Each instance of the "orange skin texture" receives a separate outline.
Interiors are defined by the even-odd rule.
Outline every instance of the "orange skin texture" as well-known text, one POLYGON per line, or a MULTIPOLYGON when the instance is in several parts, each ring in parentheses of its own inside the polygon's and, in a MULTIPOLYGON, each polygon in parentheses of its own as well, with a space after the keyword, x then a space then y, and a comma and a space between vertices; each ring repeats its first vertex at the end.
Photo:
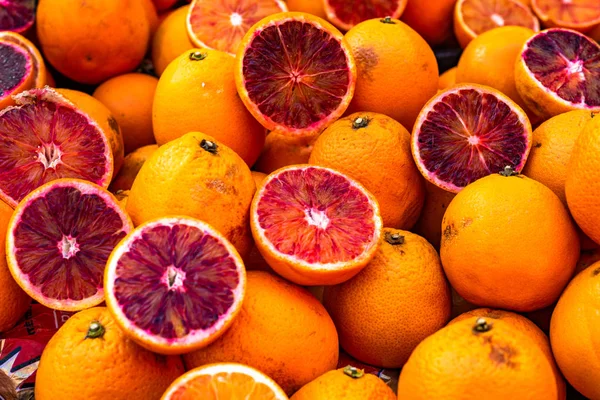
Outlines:
POLYGON ((428 240, 435 248, 439 249, 441 241, 442 232, 441 227, 444 214, 449 204, 456 194, 451 192, 446 191, 436 186, 429 182, 425 182, 425 190, 426 192, 424 205, 419 218, 414 227, 413 231, 428 240))
POLYGON ((160 78, 154 99, 152 119, 156 141, 160 146, 189 132, 198 131, 211 135, 238 153, 249 166, 253 165, 262 150, 265 139, 265 130, 251 115, 239 98, 233 76, 235 58, 221 51, 205 49, 194 49, 185 52, 169 65, 160 78), (205 59, 197 60, 190 58, 201 54, 206 55, 205 59))
POLYGON ((555 116, 543 123, 533 131, 533 145, 528 160, 522 173, 527 176, 542 183, 552 190, 566 206, 565 184, 567 177, 569 160, 577 139, 588 122, 592 120, 592 113, 584 110, 576 110, 555 116))
POLYGON ((183 215, 199 219, 210 224, 224 235, 236 248, 242 256, 248 255, 252 242, 250 235, 249 218, 250 206, 256 187, 250 171, 244 162, 234 151, 210 136, 201 133, 191 132, 158 148, 142 166, 132 186, 127 204, 127 210, 136 226, 153 219, 173 215, 183 215), (203 139, 217 144, 217 154, 212 154, 199 146, 203 139))
POLYGON ((482 317, 492 321, 499 320, 507 322, 515 329, 533 339, 546 356, 555 373, 557 391, 559 394, 558 399, 566 399, 566 386, 565 381, 557 367, 550 345, 548 336, 533 322, 521 315, 512 312, 501 310, 497 310, 486 308, 479 308, 465 313, 451 320, 448 325, 474 317, 482 317))
POLYGON ((600 243, 600 210, 600 203, 597 196, 600 195, 600 184, 598 180, 600 173, 600 166, 597 162, 597 155, 600 150, 600 117, 596 115, 585 127, 577 139, 573 148, 567 170, 567 177, 565 188, 568 206, 575 220, 584 233, 596 243, 600 243))
POLYGON ((267 176, 267 174, 261 172, 255 171, 251 171, 253 179, 254 179, 255 183, 257 188, 259 188, 264 180, 267 176))
POLYGON ((359 112, 348 116, 337 121, 325 130, 315 143, 309 160, 310 164, 326 167, 339 171, 363 184, 375 197, 379 204, 384 226, 402 229, 410 229, 416 222, 421 212, 425 196, 424 179, 414 163, 411 152, 410 134, 402 125, 391 118, 381 114, 364 112, 359 112), (357 118, 368 121, 368 126, 361 128, 355 128, 354 123, 357 118))
POLYGON ((124 150, 123 137, 119 126, 116 119, 112 114, 109 109, 98 100, 87 94, 79 91, 67 89, 56 89, 56 91, 70 101, 79 109, 85 113, 100 126, 103 132, 107 137, 112 151, 114 167, 113 177, 118 173, 123 163, 124 157, 124 150))
POLYGON ((337 333, 334 324, 324 308, 313 295, 304 289, 266 272, 258 271, 249 271, 247 275, 247 289, 245 298, 240 312, 227 332, 208 347, 183 356, 188 369, 209 363, 224 362, 237 362, 256 368, 272 378, 289 395, 326 372, 336 368, 339 354, 337 333))
POLYGON ((6 245, 5 247, 7 229, 13 210, 9 205, 0 200, 0 304, 5 305, 0 308, 0 333, 7 331, 15 325, 28 309, 32 300, 21 288, 15 281, 9 270, 6 259, 6 245))
POLYGON ((114 177, 109 187, 109 190, 114 193, 121 191, 126 191, 130 190, 136 177, 145 161, 158 149, 158 145, 154 144, 155 145, 148 145, 140 148, 127 155, 124 159, 123 165, 116 177, 114 177))
POLYGON ((599 300, 600 288, 600 263, 595 263, 578 274, 570 283, 563 293, 555 308, 551 321, 550 334, 552 348, 558 365, 568 381, 575 389, 588 398, 595 399, 600 398, 600 388, 597 383, 600 378, 600 361, 597 356, 597 352, 600 347, 599 339, 600 329, 600 304, 599 300))
POLYGON ((488 332, 475 332, 474 328, 479 317, 471 317, 464 320, 451 324, 425 339, 415 350, 401 372, 398 388, 398 398, 415 400, 472 399, 483 397, 487 400, 559 399, 554 371, 546 354, 540 347, 534 338, 518 329, 510 322, 499 319, 495 320, 484 318, 491 328, 488 332))
POLYGON ((312 135, 296 137, 276 132, 270 132, 266 137, 265 144, 260 156, 256 162, 255 167, 258 171, 268 174, 286 166, 302 164, 308 163, 314 144, 319 135, 312 135))
POLYGON ((64 75, 80 83, 97 84, 109 78, 135 69, 144 57, 150 40, 151 28, 147 8, 138 0, 110 0, 101 2, 91 2, 76 0, 41 0, 38 5, 36 24, 38 37, 46 59, 64 75))
POLYGON ((146 74, 138 73, 131 73, 112 78, 98 86, 92 95, 104 104, 113 114, 122 131, 125 155, 143 146, 155 143, 152 126, 152 108, 154 96, 158 82, 157 78, 146 74))
POLYGON ((379 400, 397 400, 397 397, 390 387, 385 384, 382 379, 374 375, 366 373, 358 378, 354 378, 344 373, 344 368, 328 372, 304 386, 289 399, 292 400, 329 400, 333 399, 356 400, 376 399, 379 400))
POLYGON ((159 24, 159 18, 157 12, 157 10, 153 4, 152 0, 141 0, 141 2, 144 7, 149 24, 150 25, 151 37, 153 36, 158 28, 159 24))
POLYGON ((319 0, 285 0, 289 11, 296 12, 302 12, 314 15, 321 18, 325 19, 327 18, 324 7, 323 1, 319 0))
POLYGON ((335 323, 340 337, 340 343, 344 350, 356 359, 371 365, 388 368, 400 368, 405 364, 414 348, 424 339, 443 327, 450 320, 451 310, 451 294, 437 252, 426 240, 419 236, 406 231, 385 228, 376 255, 366 268, 353 279, 338 285, 325 287, 323 302, 335 323), (404 237, 404 243, 394 245, 387 235, 398 234, 404 237))
POLYGON ((345 37, 351 48, 358 68, 358 76, 354 96, 347 113, 367 111, 385 114, 401 123, 407 130, 411 131, 414 123, 423 106, 437 92, 439 79, 438 66, 433 52, 425 40, 416 32, 403 22, 393 19, 393 23, 384 23, 379 19, 372 19, 359 24, 346 33, 345 37))
POLYGON ((521 175, 508 177, 494 173, 467 186, 451 202, 444 216, 442 225, 441 260, 450 283, 463 298, 476 305, 524 312, 537 310, 550 305, 557 299, 573 274, 579 256, 580 246, 576 230, 566 209, 557 196, 543 184, 521 175), (535 234, 531 233, 535 226, 535 234))
POLYGON ((189 5, 185 5, 168 14, 160 24, 152 40, 151 53, 153 64, 157 75, 161 76, 164 71, 170 63, 185 51, 195 47, 188 36, 186 24, 187 13, 189 9, 189 5))
POLYGON ((452 25, 452 17, 456 0, 438 0, 434 1, 408 0, 407 5, 402 15, 402 20, 421 35, 426 41, 432 45, 438 45, 448 41, 452 38, 453 34, 452 25))
POLYGON ((444 90, 456 84, 456 81, 457 67, 454 67, 450 69, 441 74, 439 79, 438 86, 438 90, 444 90))
POLYGON ((105 307, 95 307, 80 312, 71 317, 52 338, 43 352, 36 378, 35 397, 40 400, 73 399, 84 399, 141 400, 158 399, 175 378, 184 373, 184 367, 180 357, 167 357, 155 354, 139 346, 125 336, 105 307), (103 337, 94 338, 87 337, 92 322, 99 322, 105 330, 103 337))

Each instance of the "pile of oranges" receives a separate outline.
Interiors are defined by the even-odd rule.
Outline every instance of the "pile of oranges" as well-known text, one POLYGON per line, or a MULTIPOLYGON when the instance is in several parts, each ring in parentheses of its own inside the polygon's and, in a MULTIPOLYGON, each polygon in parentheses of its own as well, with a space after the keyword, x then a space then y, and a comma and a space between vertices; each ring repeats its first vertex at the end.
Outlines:
POLYGON ((595 0, 8 0, 0 1, 0 399, 74 400, 85 399, 144 400, 229 399, 272 400, 569 399, 600 399, 600 163, 600 3, 595 0), (34 320, 37 313, 62 312, 66 320, 49 327, 34 320), (14 363, 25 352, 31 358, 14 363))

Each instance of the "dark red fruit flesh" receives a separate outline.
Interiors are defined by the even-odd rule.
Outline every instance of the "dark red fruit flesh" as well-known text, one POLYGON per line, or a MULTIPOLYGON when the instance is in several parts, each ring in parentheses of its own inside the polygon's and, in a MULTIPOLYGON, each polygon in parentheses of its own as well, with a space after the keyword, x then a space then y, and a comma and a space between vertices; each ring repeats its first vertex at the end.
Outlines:
POLYGON ((0 31, 6 31, 23 32, 33 25, 35 17, 35 0, 0 0, 0 31))
POLYGON ((543 86, 563 99, 574 104, 583 104, 589 107, 600 107, 600 46, 592 40, 583 35, 573 31, 558 29, 554 29, 538 34, 528 42, 528 46, 522 56, 526 66, 543 86))
POLYGON ((478 179, 493 173, 498 173, 508 166, 520 171, 528 154, 529 140, 524 126, 516 113, 496 96, 469 89, 463 89, 446 95, 436 103, 426 116, 418 131, 418 151, 425 168, 438 179, 459 189, 478 179))
POLYGON ((146 228, 141 237, 136 238, 130 245, 129 250, 118 260, 114 285, 114 295, 125 316, 141 329, 166 339, 177 339, 199 330, 210 330, 228 311, 235 301, 235 291, 240 283, 237 264, 224 245, 216 238, 194 226, 178 224, 173 226, 155 226, 146 228))
POLYGON ((399 0, 326 0, 329 6, 335 14, 336 17, 346 25, 353 26, 368 19, 379 18, 384 18, 390 16, 396 19, 399 15, 399 0))
POLYGON ((0 98, 4 98, 13 94, 16 88, 18 88, 32 69, 32 60, 29 54, 15 45, 0 42, 0 98))
POLYGON ((374 209, 367 196, 357 188, 349 184, 348 180, 342 176, 321 168, 290 169, 281 173, 267 184, 257 208, 258 222, 266 237, 280 253, 295 257, 309 263, 332 263, 348 261, 360 256, 371 242, 375 233, 374 209))
POLYGON ((109 256, 115 246, 126 234, 123 221, 120 215, 114 210, 115 204, 107 204, 105 199, 96 194, 84 193, 77 187, 60 185, 31 200, 24 209, 13 233, 15 244, 15 256, 20 270, 41 293, 45 297, 61 300, 83 300, 96 294, 103 286, 104 269, 109 256))
POLYGON ((15 205, 30 192, 45 183, 60 178, 79 178, 103 185, 107 171, 107 142, 102 133, 81 114, 69 107, 43 100, 37 100, 36 102, 13 108, 0 114, 0 190, 7 201, 15 205))
MULTIPOLYGON (((463 3, 462 10, 463 17, 466 24, 475 34, 481 34, 495 28, 506 26, 526 26, 533 29, 534 19, 533 13, 525 6, 518 4, 513 0, 478 0, 470 1, 468 0, 463 3)), ((540 26, 535 26, 538 31, 540 26)))
POLYGON ((351 78, 347 57, 339 41, 332 37, 325 31, 309 23, 298 21, 285 21, 277 25, 270 25, 256 34, 245 53, 243 61, 243 69, 244 83, 251 101, 257 106, 261 113, 277 124, 294 129, 304 129, 316 124, 328 116, 339 107, 350 86, 351 78))

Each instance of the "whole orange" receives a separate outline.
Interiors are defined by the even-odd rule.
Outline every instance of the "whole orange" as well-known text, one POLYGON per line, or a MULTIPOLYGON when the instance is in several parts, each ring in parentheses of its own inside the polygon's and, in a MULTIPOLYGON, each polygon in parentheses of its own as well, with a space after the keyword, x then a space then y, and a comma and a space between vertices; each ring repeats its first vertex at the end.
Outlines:
POLYGON ((379 400, 396 400, 397 398, 395 394, 390 387, 385 384, 381 378, 371 374, 367 374, 363 371, 351 366, 328 372, 304 386, 289 399, 292 400, 329 400, 333 399, 356 400, 376 399, 379 400))
POLYGON ((560 298, 552 315, 550 330, 551 345, 558 365, 566 378, 580 393, 589 398, 594 399, 600 398, 600 387, 598 383, 600 376, 600 360, 598 356, 600 328, 600 306, 598 300, 600 293, 600 263, 595 263, 578 274, 569 284, 560 298))
POLYGON ((248 255, 252 242, 249 223, 250 207, 256 188, 251 172, 245 163, 234 151, 210 136, 200 133, 192 132, 159 147, 142 166, 132 186, 127 203, 127 211, 136 226, 153 219, 173 215, 183 215, 199 219, 208 223, 221 232, 236 248, 242 256, 248 255))
POLYGON ((175 379, 185 371, 180 357, 167 357, 155 354, 139 346, 125 336, 105 307, 97 307, 82 311, 69 318, 49 342, 42 355, 36 377, 35 398, 39 400, 79 399, 143 400, 158 399, 171 383, 175 379))
POLYGON ((374 366, 390 368, 399 368, 403 366, 416 346, 424 339, 443 327, 450 318, 451 308, 451 300, 450 289, 445 278, 437 252, 425 239, 406 231, 385 228, 378 251, 372 261, 355 277, 341 284, 325 288, 323 302, 337 327, 341 345, 345 351, 358 360, 374 366))
POLYGON ((322 0, 285 0, 289 11, 293 11, 302 12, 314 15, 319 17, 325 19, 327 18, 324 7, 324 4, 322 0))
POLYGON ((452 23, 455 4, 457 0, 438 0, 434 1, 408 0, 407 5, 403 13, 401 19, 405 22, 422 36, 426 41, 432 45, 439 45, 448 41, 453 37, 453 28, 452 23))
POLYGON ((158 79, 150 75, 139 73, 130 73, 109 79, 95 89, 93 96, 104 104, 112 113, 120 127, 123 137, 125 155, 143 146, 155 143, 152 127, 152 106, 158 79))
POLYGON ((261 172, 255 171, 251 171, 253 177, 257 188, 259 187, 267 176, 266 174, 261 172))
POLYGON ((341 119, 329 126, 316 141, 309 159, 310 164, 331 168, 343 173, 363 184, 376 198, 379 204, 384 226, 401 229, 410 229, 419 218, 425 197, 424 181, 412 158, 410 139, 410 134, 400 123, 385 115, 367 112, 359 112, 341 119))
POLYGON ((163 73, 160 78, 154 99, 152 120, 156 142, 161 145, 192 131, 199 131, 210 135, 234 150, 250 167, 257 159, 265 142, 265 130, 252 116, 239 98, 234 79, 235 58, 227 53, 215 50, 192 49, 184 53, 171 63, 163 73))
POLYGON ((144 57, 150 40, 151 28, 146 8, 140 0, 107 0, 100 2, 73 0, 42 0, 38 3, 36 18, 37 34, 45 57, 59 72, 76 81, 88 84, 97 84, 109 78, 135 69, 144 57))
POLYGON ((446 191, 436 186, 429 182, 425 182, 425 189, 426 192, 424 205, 419 218, 414 227, 413 231, 426 239, 435 247, 439 249, 441 241, 442 232, 441 227, 444 214, 449 204, 456 194, 451 192, 446 191))
POLYGON ((504 173, 490 175, 467 186, 451 202, 444 216, 442 226, 441 257, 443 267, 450 282, 459 294, 468 301, 477 305, 525 312, 547 307, 556 300, 572 276, 578 259, 580 247, 576 230, 566 209, 557 196, 543 184, 521 175, 513 176, 508 169, 504 173))
POLYGON ((304 164, 308 163, 314 144, 319 135, 300 136, 298 137, 275 132, 271 132, 267 134, 264 147, 254 167, 258 171, 268 174, 286 166, 293 165, 304 164))
POLYGON ((314 296, 304 289, 266 272, 256 271, 249 271, 247 275, 247 290, 242 309, 227 332, 208 347, 184 356, 186 367, 192 368, 210 363, 223 362, 236 362, 248 365, 257 369, 268 375, 280 385, 288 395, 319 376, 335 368, 338 360, 338 337, 333 323, 327 312, 314 296))
POLYGON ((444 90, 456 84, 457 83, 456 78, 457 71, 457 67, 453 67, 442 74, 440 76, 438 87, 439 90, 444 90))
POLYGON ((437 61, 433 52, 425 40, 416 32, 402 21, 385 18, 368 20, 357 25, 346 33, 345 37, 350 46, 356 61, 358 72, 354 97, 348 109, 349 114, 360 111, 376 112, 387 115, 401 123, 410 132, 418 115, 425 103, 437 92, 439 77, 437 61))
POLYGON ((13 278, 8 268, 6 260, 6 249, 5 242, 7 229, 9 221, 13 213, 13 209, 7 204, 0 200, 0 305, 0 322, 0 333, 8 330, 13 327, 26 312, 30 305, 31 299, 20 287, 13 278))
POLYGON ((508 321, 478 317, 471 317, 451 324, 430 336, 419 344, 402 370, 398 386, 398 398, 416 400, 457 399, 475 399, 483 396, 486 400, 527 399, 560 399, 560 394, 557 388, 555 374, 547 356, 533 337, 523 332, 508 321))
POLYGON ((190 6, 186 5, 179 8, 169 14, 160 24, 152 40, 151 53, 154 69, 159 77, 171 62, 185 51, 193 48, 194 46, 188 36, 186 25, 187 14, 190 6))
POLYGON ((123 165, 120 171, 113 179, 109 187, 109 190, 114 193, 121 191, 126 191, 130 190, 136 177, 145 161, 158 149, 158 145, 148 145, 140 148, 128 154, 124 159, 123 165))

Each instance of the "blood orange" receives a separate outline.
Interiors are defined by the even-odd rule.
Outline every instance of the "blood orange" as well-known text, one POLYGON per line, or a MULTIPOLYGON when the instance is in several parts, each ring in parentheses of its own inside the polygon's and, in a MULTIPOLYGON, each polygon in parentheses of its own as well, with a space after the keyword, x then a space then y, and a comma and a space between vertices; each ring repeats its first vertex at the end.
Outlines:
POLYGON ((334 25, 343 30, 349 30, 359 23, 370 19, 390 17, 390 18, 399 19, 407 5, 407 0, 325 0, 325 10, 327 17, 334 25))
POLYGON ((524 166, 531 148, 532 136, 532 127, 524 111, 505 95, 494 89, 484 86, 472 84, 460 84, 438 94, 425 105, 416 122, 411 139, 413 156, 418 167, 425 178, 435 185, 448 191, 457 193, 470 183, 489 174, 498 173, 508 166, 519 173, 524 166))
POLYGON ((207 345, 224 333, 240 310, 245 291, 246 279, 243 263, 235 248, 219 233, 206 223, 187 217, 170 217, 151 221, 139 226, 116 247, 108 261, 105 274, 106 303, 118 323, 131 338, 148 349, 162 354, 180 354, 196 350, 207 345))
POLYGON ((577 109, 585 109, 593 111, 600 111, 600 92, 598 88, 600 84, 600 46, 595 41, 576 31, 558 28, 553 28, 538 33, 526 42, 516 64, 515 75, 515 81, 517 90, 529 109, 541 118, 546 120, 553 116, 577 109))
POLYGON ((227 0, 217 2, 208 0, 194 0, 188 12, 187 19, 187 29, 190 38, 195 45, 201 48, 208 48, 220 50, 235 55, 241 41, 248 30, 260 20, 273 14, 287 11, 286 3, 281 0, 241 0, 237 1, 227 0))
POLYGON ((29 30, 33 24, 35 19, 35 10, 36 0, 3 0, 0 4, 0 31, 11 31, 21 33, 29 30))
POLYGON ((47 307, 68 311, 77 311, 100 304, 104 298, 102 278, 106 262, 113 248, 133 227, 132 222, 108 191, 92 183, 75 179, 61 179, 45 184, 28 195, 17 207, 8 227, 7 240, 7 259, 10 271, 17 282, 31 297, 47 307))
POLYGON ((289 12, 277 14, 261 20, 250 29, 244 38, 239 49, 235 74, 238 93, 248 109, 265 128, 284 133, 305 135, 318 132, 341 116, 347 108, 353 96, 356 78, 356 67, 351 51, 341 33, 334 27, 320 18, 304 13, 289 12))
POLYGON ((13 207, 30 192, 44 183, 60 178, 81 178, 107 188, 113 174, 113 157, 109 142, 101 127, 72 103, 53 89, 47 87, 43 89, 33 89, 15 96, 17 106, 6 108, 0 112, 0 198, 13 207))
POLYGON ((336 171, 322 167, 301 165, 282 168, 268 176, 255 195, 251 210, 251 228, 257 247, 269 265, 285 278, 302 285, 328 285, 340 283, 351 278, 363 269, 374 256, 382 229, 382 222, 378 205, 374 197, 359 183, 336 171))
POLYGON ((600 23, 600 2, 597 0, 531 0, 531 8, 546 27, 560 27, 573 29, 584 32, 592 28, 600 23))

